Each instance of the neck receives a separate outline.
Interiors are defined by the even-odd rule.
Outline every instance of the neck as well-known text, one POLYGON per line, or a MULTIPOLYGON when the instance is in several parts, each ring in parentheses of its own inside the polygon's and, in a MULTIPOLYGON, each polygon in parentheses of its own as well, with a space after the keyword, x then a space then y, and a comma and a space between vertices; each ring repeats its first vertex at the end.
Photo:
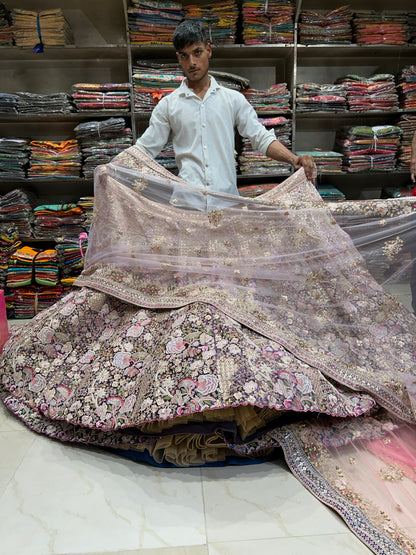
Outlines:
POLYGON ((187 84, 190 89, 199 97, 200 97, 202 100, 205 95, 210 85, 210 80, 211 82, 210 76, 207 74, 204 79, 197 81, 191 82, 188 78, 187 80, 187 84))

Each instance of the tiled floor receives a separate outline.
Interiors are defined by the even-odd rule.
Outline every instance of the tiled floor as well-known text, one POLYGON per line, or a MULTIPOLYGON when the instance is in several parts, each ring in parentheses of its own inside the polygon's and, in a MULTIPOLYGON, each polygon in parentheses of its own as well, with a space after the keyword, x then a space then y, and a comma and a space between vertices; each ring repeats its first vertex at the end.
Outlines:
POLYGON ((371 553, 348 529, 339 516, 322 504, 295 479, 282 461, 242 467, 178 469, 161 469, 133 462, 96 449, 62 444, 31 432, 0 404, 0 555, 100 554, 135 555, 249 555, 339 555, 366 554, 371 553))

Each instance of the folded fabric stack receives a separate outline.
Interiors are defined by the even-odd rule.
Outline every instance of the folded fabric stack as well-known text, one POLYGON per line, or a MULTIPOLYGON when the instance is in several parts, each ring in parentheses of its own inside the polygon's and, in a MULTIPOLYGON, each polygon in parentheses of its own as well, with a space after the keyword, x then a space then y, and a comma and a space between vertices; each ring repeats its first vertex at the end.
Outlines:
POLYGON ((290 93, 286 83, 278 83, 266 89, 260 89, 262 90, 248 88, 241 91, 253 107, 258 112, 269 111, 290 112, 290 93))
POLYGON ((343 157, 341 153, 332 151, 327 151, 320 149, 314 149, 310 151, 297 151, 296 153, 298 156, 306 154, 312 156, 318 173, 342 173, 342 165, 343 157))
POLYGON ((83 211, 85 217, 84 224, 86 230, 89 231, 92 221, 94 201, 94 196, 84 196, 86 197, 81 197, 77 204, 83 211))
POLYGON ((30 285, 26 286, 8 289, 5 292, 5 297, 7 313, 7 317, 11 319, 28 319, 32 318, 41 311, 49 307, 60 299, 66 291, 65 287, 60 285, 54 286, 40 286, 30 285))
POLYGON ((12 16, 11 11, 6 7, 4 3, 0 2, 0 46, 13 46, 13 37, 12 16))
POLYGON ((145 113, 151 112, 160 99, 179 87, 184 78, 181 70, 178 64, 146 60, 137 62, 133 68, 133 77, 134 105, 135 111, 145 113))
POLYGON ((71 238, 67 238, 56 245, 57 256, 61 275, 61 283, 68 285, 72 284, 75 279, 81 272, 84 266, 84 260, 83 256, 87 252, 88 240, 86 239, 81 240, 81 246, 79 241, 71 238), (82 254, 81 252, 80 245, 82 249, 82 254))
POLYGON ((401 142, 399 147, 398 154, 397 169, 402 170, 410 170, 410 163, 412 147, 412 140, 416 131, 416 115, 405 114, 400 117, 397 125, 401 130, 401 142))
POLYGON ((130 41, 132 45, 142 45, 149 44, 168 45, 172 44, 172 38, 174 30, 184 16, 181 3, 169 1, 147 0, 129 0, 128 13, 128 24, 130 35, 130 41))
POLYGON ((34 259, 40 251, 29 246, 23 246, 15 251, 10 257, 6 283, 7 287, 14 288, 32 284, 33 268, 34 259))
POLYGON ((403 68, 398 76, 397 81, 397 86, 399 101, 400 108, 405 109, 412 110, 416 110, 416 65, 411 65, 403 68))
POLYGON ((396 45, 406 43, 408 37, 407 14, 397 11, 383 11, 379 12, 374 10, 359 10, 354 13, 352 24, 354 41, 359 44, 383 44, 396 45))
POLYGON ((400 198, 413 196, 414 185, 406 185, 400 186, 383 187, 381 194, 381 198, 400 198))
POLYGON ((322 184, 317 186, 318 193, 320 194, 324 201, 331 202, 336 202, 345 200, 345 196, 340 190, 335 187, 331 185, 326 185, 322 184))
POLYGON ((19 235, 17 226, 14 223, 0 223, 0 288, 4 289, 6 283, 9 260, 11 256, 21 245, 21 241, 19 241, 19 235))
POLYGON ((315 44, 319 43, 338 44, 347 44, 352 42, 352 32, 351 23, 353 14, 349 6, 343 6, 323 14, 319 12, 307 10, 303 10, 300 15, 299 26, 299 39, 301 44, 315 44))
POLYGON ((110 162, 113 157, 132 145, 132 132, 123 118, 110 118, 105 120, 84 122, 77 125, 74 129, 77 140, 80 145, 83 158, 82 172, 85 178, 90 178, 93 176, 94 170, 97 166, 110 162))
POLYGON ((210 74, 214 76, 218 83, 228 88, 235 90, 242 91, 249 88, 249 80, 242 76, 227 72, 215 70, 210 70, 210 74))
POLYGON ((400 136, 401 132, 400 127, 391 125, 384 125, 380 126, 358 126, 344 127, 337 130, 335 142, 337 151, 343 153, 343 170, 350 172, 366 171, 371 170, 386 171, 390 171, 395 169, 397 154, 400 143, 400 136))
POLYGON ((8 223, 12 223, 17 226, 19 238, 31 237, 32 233, 31 223, 33 219, 33 214, 32 201, 26 192, 20 189, 15 189, 0 197, 0 222, 8 223))
POLYGON ((416 43, 416 12, 410 12, 407 14, 408 34, 408 42, 411 43, 416 43))
POLYGON ((0 180, 26 178, 26 171, 30 156, 29 140, 21 138, 9 138, 5 137, 0 139, 0 180))
POLYGON ((16 46, 31 47, 41 43, 45 46, 63 46, 74 42, 72 32, 68 23, 63 14, 62 9, 56 9, 44 10, 39 12, 20 9, 14 9, 12 12, 14 37, 16 46))
POLYGON ((52 286, 59 284, 59 270, 57 252, 55 249, 48 249, 38 253, 34 260, 34 279, 36 284, 52 286))
POLYGON ((61 177, 74 178, 79 177, 82 164, 82 159, 81 150, 77 140, 70 140, 57 142, 34 140, 30 142, 31 152, 30 165, 28 171, 28 177, 33 178, 52 178, 61 177))
POLYGON ((204 24, 208 32, 209 39, 212 45, 230 44, 234 44, 236 40, 237 27, 237 23, 239 12, 237 4, 234 0, 230 1, 220 2, 215 3, 200 5, 193 4, 184 6, 185 18, 190 19, 197 20, 204 24))
POLYGON ((254 198, 273 189, 274 187, 279 186, 279 183, 264 183, 262 184, 257 184, 245 186, 238 187, 238 193, 243 197, 254 198))
MULTIPOLYGON (((241 152, 238 157, 239 174, 244 175, 287 175, 291 172, 292 166, 286 163, 276 161, 264 155, 253 149, 251 142, 247 139, 243 137, 241 152)), ((282 116, 273 118, 259 118, 259 121, 268 129, 273 129, 275 133, 276 139, 280 141, 283 145, 290 149, 291 146, 292 121, 282 116)))
POLYGON ((158 155, 155 160, 161 165, 173 173, 177 174, 178 170, 175 158, 174 150, 173 149, 173 145, 171 141, 169 141, 158 155))
POLYGON ((73 203, 66 204, 41 205, 34 208, 33 232, 34 238, 48 238, 52 239, 73 236, 78 237, 80 233, 84 232, 85 228, 84 224, 85 218, 82 208, 73 203))
POLYGON ((393 74, 375 74, 369 77, 365 77, 353 74, 349 74, 336 80, 336 84, 342 84, 346 87, 348 106, 350 111, 360 111, 377 110, 390 111, 397 110, 399 104, 397 91, 395 82, 395 78, 393 74))
POLYGON ((348 108, 346 86, 342 84, 328 84, 302 83, 296 86, 296 101, 298 110, 304 112, 324 111, 331 112, 346 111, 348 108))
POLYGON ((17 106, 18 112, 23 114, 38 113, 42 114, 55 113, 60 113, 64 114, 74 112, 74 107, 71 100, 71 96, 63 92, 48 94, 38 94, 27 92, 17 92, 17 106))
POLYGON ((78 111, 95 110, 93 111, 112 110, 118 111, 130 109, 130 83, 106 83, 102 84, 92 83, 77 83, 72 86, 73 92, 72 97, 77 110, 78 111))
POLYGON ((242 6, 243 28, 243 40, 244 44, 285 44, 294 42, 294 14, 295 10, 293 0, 243 0, 242 6))
POLYGON ((0 113, 17 113, 17 106, 18 98, 16 94, 2 93, 0 93, 0 113))

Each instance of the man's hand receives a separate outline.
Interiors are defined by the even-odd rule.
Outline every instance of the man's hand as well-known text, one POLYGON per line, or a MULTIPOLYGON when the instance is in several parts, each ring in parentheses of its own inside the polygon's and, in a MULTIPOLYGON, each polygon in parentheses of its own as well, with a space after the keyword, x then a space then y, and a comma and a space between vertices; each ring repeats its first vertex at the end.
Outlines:
POLYGON ((293 164, 295 171, 302 167, 304 168, 305 174, 308 180, 313 181, 317 178, 317 172, 315 164, 312 156, 304 154, 297 157, 296 161, 293 164))

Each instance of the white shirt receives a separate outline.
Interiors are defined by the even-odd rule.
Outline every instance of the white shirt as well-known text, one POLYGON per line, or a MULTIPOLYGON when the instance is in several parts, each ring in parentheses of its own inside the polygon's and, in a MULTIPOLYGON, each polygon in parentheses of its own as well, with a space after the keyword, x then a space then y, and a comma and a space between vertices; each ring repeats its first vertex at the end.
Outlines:
MULTIPOLYGON (((253 108, 240 92, 219 85, 212 75, 210 86, 202 100, 187 86, 185 78, 179 88, 163 98, 153 110, 147 130, 136 142, 136 146, 155 159, 170 137, 172 139, 179 176, 191 185, 211 191, 238 195, 236 173, 234 158, 235 140, 235 129, 244 137, 249 139, 254 149, 265 155, 270 143, 276 139, 273 129, 268 131, 259 121, 253 108)), ((204 210, 217 207, 214 198, 202 195, 192 207, 204 210), (198 206, 202 202, 207 206, 198 206)))

